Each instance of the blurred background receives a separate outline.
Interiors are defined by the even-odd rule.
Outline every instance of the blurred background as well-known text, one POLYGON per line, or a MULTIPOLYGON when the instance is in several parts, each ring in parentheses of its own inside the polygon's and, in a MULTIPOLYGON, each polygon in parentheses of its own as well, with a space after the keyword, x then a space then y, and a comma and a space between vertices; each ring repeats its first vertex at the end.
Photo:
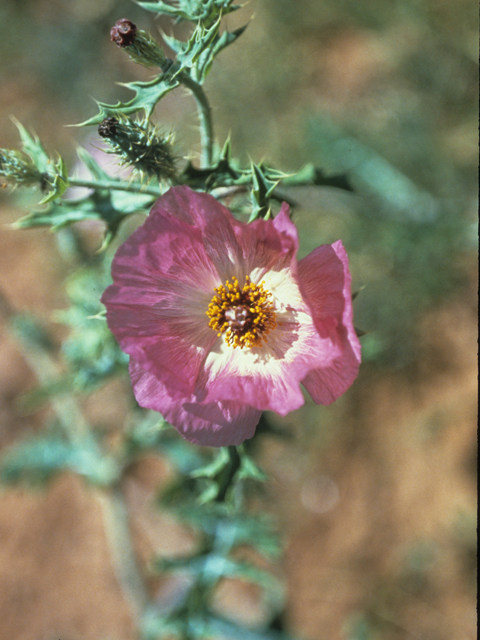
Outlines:
MULTIPOLYGON (((476 637, 477 193, 478 147, 478 6, 471 0, 254 0, 225 20, 229 30, 251 20, 243 37, 220 56, 207 82, 220 146, 230 134, 234 153, 247 162, 265 159, 284 171, 298 171, 307 160, 332 173, 347 173, 355 192, 313 187, 290 189, 289 195, 299 203, 294 216, 300 231, 302 256, 320 244, 341 238, 349 253, 355 292, 355 325, 367 333, 362 339, 364 361, 355 385, 331 407, 318 407, 307 399, 305 406, 285 418, 267 418, 292 435, 288 441, 260 438, 256 457, 271 476, 269 506, 285 536, 285 561, 280 570, 287 583, 286 619, 289 629, 308 640, 472 640, 476 637)), ((44 492, 5 487, 0 494, 0 640, 130 640, 133 636, 132 623, 109 559, 99 495, 70 474, 62 474, 44 492)), ((97 111, 93 98, 110 103, 131 97, 115 83, 148 78, 150 72, 131 63, 109 39, 109 29, 118 18, 127 18, 154 34, 173 32, 167 18, 157 20, 128 0, 2 0, 0 7, 0 148, 18 148, 18 135, 10 114, 36 132, 50 151, 59 151, 72 166, 77 142, 92 148, 98 141, 93 130, 64 127, 86 120, 97 111)), ((27 311, 50 323, 53 310, 66 306, 62 284, 68 270, 53 235, 43 230, 13 231, 7 225, 25 214, 35 198, 19 190, 14 198, 1 191, 0 274, 1 308, 27 311)), ((152 509, 151 498, 168 471, 161 460, 146 457, 131 469, 128 492, 138 554, 147 560, 153 552, 177 550, 185 535, 170 519, 152 509)), ((18 397, 37 383, 26 358, 0 318, 0 450, 40 430, 46 411, 22 412, 18 397)), ((198 141, 194 102, 181 90, 169 94, 156 109, 157 122, 176 133, 176 153, 183 158, 198 141)), ((122 420, 122 382, 116 381, 89 399, 91 415, 113 433, 122 420)), ((255 593, 224 587, 221 604, 233 615, 254 619, 261 614, 255 593)))

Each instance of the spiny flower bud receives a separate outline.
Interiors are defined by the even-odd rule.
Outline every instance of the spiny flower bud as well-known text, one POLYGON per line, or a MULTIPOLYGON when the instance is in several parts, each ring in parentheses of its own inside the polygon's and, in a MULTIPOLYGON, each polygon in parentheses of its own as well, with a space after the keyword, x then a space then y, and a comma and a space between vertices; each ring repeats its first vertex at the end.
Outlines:
POLYGON ((136 25, 127 19, 120 19, 115 23, 110 32, 112 42, 113 41, 120 47, 125 47, 133 44, 136 35, 137 29, 136 25))
POLYGON ((117 132, 116 126, 120 122, 114 117, 107 117, 98 125, 98 131, 99 135, 103 138, 113 138, 116 134, 116 130, 117 132))
POLYGON ((0 177, 17 186, 21 185, 26 186, 36 184, 43 184, 45 177, 43 173, 39 170, 28 156, 22 152, 14 150, 0 149, 0 177))
POLYGON ((110 32, 111 38, 119 47, 124 49, 131 59, 135 62, 147 67, 163 67, 167 61, 163 51, 156 41, 149 34, 142 30, 137 29, 136 25, 127 19, 121 19, 115 23, 110 32))
POLYGON ((111 152, 117 154, 122 164, 131 166, 142 175, 154 176, 158 179, 171 179, 176 173, 175 161, 171 151, 171 138, 160 135, 157 128, 151 125, 148 119, 136 122, 124 116, 117 117, 110 116, 104 119, 98 127, 98 132, 101 137, 107 140, 111 148, 111 152))

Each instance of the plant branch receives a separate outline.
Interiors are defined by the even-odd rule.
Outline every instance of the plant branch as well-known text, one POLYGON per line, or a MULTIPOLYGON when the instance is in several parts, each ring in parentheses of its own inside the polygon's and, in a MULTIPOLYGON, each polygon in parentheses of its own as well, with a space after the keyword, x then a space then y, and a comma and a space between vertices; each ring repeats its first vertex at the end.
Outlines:
POLYGON ((69 178, 69 187, 81 187, 95 189, 116 190, 133 193, 137 193, 146 195, 150 195, 157 198, 165 193, 159 188, 153 187, 148 187, 138 183, 128 183, 116 181, 98 181, 84 180, 73 178, 69 178))
POLYGON ((121 486, 118 482, 107 492, 100 495, 106 532, 115 571, 123 592, 131 607, 136 628, 140 628, 141 618, 147 606, 149 600, 143 577, 137 559, 132 540, 127 507, 121 486))
POLYGON ((218 493, 216 498, 216 502, 224 502, 228 491, 233 484, 236 475, 241 465, 241 459, 236 446, 229 446, 228 449, 229 459, 229 463, 224 470, 222 475, 219 479, 219 484, 218 493))
MULTIPOLYGON (((8 320, 11 331, 23 348, 23 356, 41 385, 45 385, 64 374, 52 354, 54 346, 50 341, 50 337, 33 317, 18 312, 12 308, 4 294, 0 290, 0 315, 4 315, 8 320)), ((58 420, 71 442, 78 442, 89 435, 89 426, 73 395, 50 398, 50 404, 58 420)))
POLYGON ((202 150, 201 155, 202 168, 208 168, 212 165, 213 157, 213 125, 211 108, 207 98, 200 84, 195 81, 184 72, 179 75, 180 82, 191 91, 196 101, 200 121, 201 143, 202 150))

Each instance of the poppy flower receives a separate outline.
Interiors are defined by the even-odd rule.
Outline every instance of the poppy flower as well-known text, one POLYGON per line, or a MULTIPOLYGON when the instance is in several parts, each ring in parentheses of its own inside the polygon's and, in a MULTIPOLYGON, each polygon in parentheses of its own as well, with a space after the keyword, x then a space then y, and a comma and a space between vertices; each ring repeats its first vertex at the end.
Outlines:
POLYGON ((185 186, 172 188, 157 200, 144 224, 137 229, 117 251, 112 264, 113 284, 107 288, 102 298, 107 310, 107 322, 123 350, 130 355, 129 369, 135 396, 140 406, 158 411, 188 440, 201 445, 218 446, 236 445, 253 436, 263 410, 270 410, 284 416, 304 404, 301 384, 317 404, 330 404, 346 391, 357 375, 360 361, 360 345, 353 326, 351 283, 347 256, 341 241, 319 247, 297 262, 298 236, 285 202, 274 219, 242 223, 209 194, 195 192, 185 186))

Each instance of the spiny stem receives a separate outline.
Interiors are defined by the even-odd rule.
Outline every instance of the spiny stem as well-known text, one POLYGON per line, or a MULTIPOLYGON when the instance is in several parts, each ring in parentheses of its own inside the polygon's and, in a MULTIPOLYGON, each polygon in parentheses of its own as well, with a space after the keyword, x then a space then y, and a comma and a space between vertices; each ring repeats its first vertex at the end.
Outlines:
MULTIPOLYGON (((142 575, 137 563, 130 530, 127 507, 120 483, 115 483, 111 489, 104 494, 101 499, 107 538, 110 545, 114 565, 119 581, 127 599, 131 602, 136 625, 139 629, 139 622, 148 602, 148 596, 142 575)), ((58 398, 52 398, 51 403, 56 415, 63 427, 65 433, 73 443, 81 441, 90 435, 90 428, 72 395, 58 398)), ((41 383, 47 383, 60 375, 59 368, 47 350, 20 333, 16 330, 16 334, 26 346, 25 357, 41 383)), ((0 309, 12 323, 21 314, 16 314, 11 308, 8 302, 0 291, 0 309)))
MULTIPOLYGON (((12 332, 23 347, 23 354, 25 359, 41 385, 47 385, 62 375, 60 367, 53 356, 47 343, 50 336, 46 336, 47 340, 43 341, 43 331, 41 327, 36 328, 36 324, 33 319, 16 311, 12 308, 4 294, 0 290, 0 314, 5 315, 9 322, 12 332)), ((50 400, 50 404, 59 422, 63 428, 65 434, 73 444, 89 436, 90 431, 89 426, 73 395, 67 395, 53 396, 50 400)))
POLYGON ((184 85, 191 91, 196 101, 200 121, 201 143, 202 151, 201 156, 202 168, 207 168, 211 167, 213 158, 213 125, 211 108, 207 98, 200 84, 196 82, 189 76, 185 73, 180 73, 179 78, 184 85))
POLYGON ((127 183, 115 181, 92 181, 73 178, 69 178, 69 187, 82 187, 94 189, 116 190, 133 193, 137 193, 146 195, 150 195, 157 198, 163 195, 164 191, 159 188, 153 187, 147 187, 138 183, 127 183))
POLYGON ((220 480, 218 493, 216 499, 217 502, 224 502, 229 488, 233 485, 235 477, 241 465, 241 459, 236 446, 228 446, 229 464, 225 469, 220 480))
MULTIPOLYGON (((210 168, 213 160, 213 124, 211 107, 207 98, 200 84, 184 71, 180 71, 177 76, 181 83, 190 90, 196 101, 198 113, 200 121, 201 143, 201 158, 202 168, 210 168)), ((179 63, 175 63, 168 57, 160 67, 164 73, 176 67, 179 63)))
POLYGON ((121 486, 116 484, 106 493, 101 496, 105 526, 115 571, 123 592, 131 607, 136 628, 140 629, 140 621, 149 601, 144 579, 138 564, 135 550, 133 545, 127 507, 121 486))

